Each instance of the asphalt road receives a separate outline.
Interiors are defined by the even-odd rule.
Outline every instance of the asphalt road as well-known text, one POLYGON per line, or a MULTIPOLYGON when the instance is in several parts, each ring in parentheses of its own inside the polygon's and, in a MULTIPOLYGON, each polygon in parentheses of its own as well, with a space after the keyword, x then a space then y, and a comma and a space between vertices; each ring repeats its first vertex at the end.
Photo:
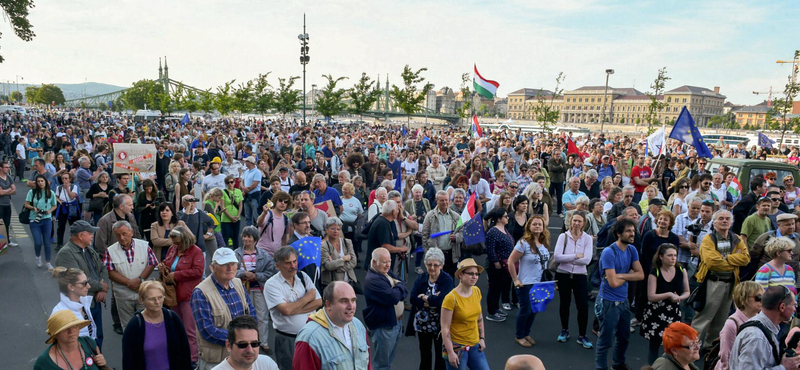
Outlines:
MULTIPOLYGON (((0 369, 24 369, 31 368, 35 360, 46 348, 46 322, 52 309, 59 300, 58 285, 45 268, 36 268, 32 239, 28 227, 18 223, 17 215, 23 203, 27 188, 23 183, 17 183, 17 195, 12 196, 13 212, 10 234, 21 246, 12 249, 0 256, 0 309, 2 318, 0 322, 0 369)), ((594 369, 595 349, 585 349, 576 343, 577 335, 577 315, 573 305, 571 315, 570 327, 572 336, 567 343, 558 343, 556 339, 561 330, 558 312, 558 293, 546 311, 538 314, 532 328, 532 336, 538 344, 531 348, 524 348, 514 343, 516 309, 512 310, 504 323, 486 322, 486 355, 491 368, 502 369, 509 356, 520 354, 532 354, 538 356, 549 369, 594 369)), ((121 335, 115 334, 111 328, 111 317, 107 306, 103 316, 105 340, 103 352, 110 366, 122 369, 121 335)), ((412 337, 403 337, 398 345, 394 369, 417 369, 420 359, 417 339, 412 337)), ((631 333, 631 343, 627 352, 627 363, 636 370, 646 364, 647 342, 639 334, 631 333)), ((551 217, 550 229, 554 243, 563 222, 559 217, 551 217)), ((478 285, 485 298, 487 295, 487 279, 485 274, 480 277, 478 285)), ((589 339, 596 344, 596 338, 591 332, 593 313, 590 300, 589 339)), ((362 317, 361 310, 364 306, 363 296, 358 297, 358 318, 362 317)), ((416 276, 412 270, 410 274, 409 290, 416 276)), ((272 341, 275 332, 270 328, 270 346, 274 348, 272 341)), ((365 272, 359 269, 357 273, 359 279, 363 279, 365 272)), ((478 257, 477 262, 483 265, 485 257, 478 257)))

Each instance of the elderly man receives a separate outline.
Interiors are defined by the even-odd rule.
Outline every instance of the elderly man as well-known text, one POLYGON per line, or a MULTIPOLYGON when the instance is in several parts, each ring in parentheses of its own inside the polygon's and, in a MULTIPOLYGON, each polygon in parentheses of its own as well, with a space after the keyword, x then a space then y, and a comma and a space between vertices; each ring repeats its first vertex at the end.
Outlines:
POLYGON ((225 344, 225 347, 229 354, 227 358, 212 370, 278 370, 277 364, 268 356, 259 354, 259 346, 253 343, 259 343, 259 333, 256 320, 249 316, 240 316, 231 320, 227 327, 228 333, 225 344))
POLYGON ((731 212, 726 210, 720 210, 712 215, 714 230, 702 240, 700 248, 700 264, 695 276, 698 282, 702 283, 708 278, 704 308, 696 314, 692 322, 692 327, 700 333, 700 337, 704 344, 705 350, 710 349, 712 341, 717 338, 728 316, 731 303, 731 291, 740 280, 739 273, 740 267, 748 265, 750 258, 745 241, 731 231, 731 226, 733 222, 731 212))
POLYGON ((233 153, 230 149, 226 149, 225 154, 225 159, 222 164, 221 169, 221 173, 228 175, 232 175, 236 177, 241 177, 244 167, 241 162, 235 159, 233 153))
POLYGON ((138 290, 141 283, 150 276, 158 261, 147 241, 133 238, 133 227, 129 222, 122 220, 114 223, 112 229, 117 242, 108 247, 105 253, 103 261, 104 265, 108 270, 108 275, 112 282, 112 290, 121 324, 126 326, 137 310, 144 310, 144 305, 139 299, 138 290))
POLYGON ((542 362, 538 357, 531 355, 515 355, 508 358, 505 365, 505 370, 546 370, 542 362))
POLYGON ((306 323, 310 312, 317 310, 322 304, 320 295, 310 277, 304 272, 298 272, 297 261, 298 251, 289 246, 285 246, 276 251, 274 258, 276 266, 280 273, 274 275, 265 283, 264 294, 276 334, 275 339, 275 354, 278 365, 282 369, 291 369, 295 348, 295 339, 298 333, 306 323))
POLYGON ((600 182, 606 177, 610 176, 613 178, 617 171, 615 167, 610 163, 610 159, 609 155, 603 155, 601 161, 600 165, 598 165, 597 170, 598 176, 597 181, 600 182))
POLYGON ((313 176, 312 185, 313 189, 314 187, 315 203, 322 203, 331 200, 336 210, 337 214, 340 214, 342 210, 342 201, 339 194, 335 189, 328 187, 324 175, 320 174, 317 174, 313 176))
MULTIPOLYGON (((104 170, 99 166, 93 173, 90 169, 91 162, 88 157, 82 156, 77 159, 80 166, 75 173, 75 181, 79 188, 79 193, 81 201, 83 201, 83 210, 88 212, 88 205, 90 200, 85 196, 94 181, 104 170)), ((0 186, 2 186, 1 182, 0 186)))
POLYGON ((296 182, 290 187, 289 194, 292 195, 297 192, 306 191, 311 188, 307 182, 307 178, 305 173, 301 171, 296 171, 294 181, 296 182))
POLYGON ((650 201, 647 208, 647 212, 640 217, 637 223, 637 233, 643 235, 649 231, 657 228, 656 224, 658 215, 663 209, 665 204, 664 201, 658 198, 654 198, 654 199, 650 201))
POLYGON ((441 158, 438 154, 434 154, 431 158, 431 165, 426 168, 428 172, 430 178, 433 182, 434 186, 438 189, 442 189, 446 185, 442 183, 447 176, 447 169, 445 165, 441 164, 441 158))
POLYGON ((433 234, 446 231, 454 231, 461 216, 449 206, 449 197, 445 191, 438 191, 436 195, 436 208, 428 212, 424 218, 422 230, 422 246, 426 250, 432 247, 437 247, 442 250, 445 256, 444 271, 453 276, 457 268, 457 264, 461 258, 461 246, 463 243, 463 230, 435 238, 429 237, 433 234))
POLYGON ((247 168, 243 175, 242 190, 245 194, 244 203, 246 222, 246 226, 250 226, 254 224, 255 220, 259 213, 258 207, 261 191, 260 187, 262 178, 262 171, 256 167, 256 161, 255 157, 251 155, 244 159, 245 165, 247 168))
MULTIPOLYGON (((407 246, 396 247, 395 244, 398 238, 399 231, 397 229, 395 221, 402 210, 395 200, 387 200, 383 205, 381 215, 375 218, 372 222, 368 233, 367 244, 367 255, 369 255, 377 248, 383 248, 394 254, 390 259, 394 262, 394 255, 404 253, 408 251, 407 246)), ((369 262, 365 260, 365 269, 369 269, 367 263, 369 262)))
POLYGON ((80 219, 70 226, 70 239, 57 253, 55 261, 56 266, 68 268, 76 268, 82 270, 85 274, 89 283, 88 295, 94 296, 90 310, 95 322, 97 330, 97 345, 102 349, 103 338, 102 321, 102 302, 105 302, 107 293, 109 289, 109 277, 107 268, 103 265, 102 256, 94 249, 90 247, 94 235, 99 229, 80 219))
MULTIPOLYGON (((415 218, 411 218, 409 213, 404 209, 400 192, 394 190, 388 193, 388 199, 394 201, 397 205, 398 211, 393 222, 395 230, 397 231, 397 239, 393 245, 399 249, 406 248, 406 251, 411 247, 410 238, 413 232, 419 230, 419 225, 415 218)), ((402 264, 398 262, 408 259, 407 252, 397 252, 392 254, 393 266, 393 270, 397 275, 401 275, 402 264)))
POLYGON ((104 255, 108 246, 117 241, 112 229, 113 225, 118 221, 126 221, 130 223, 134 232, 133 237, 141 240, 141 237, 136 219, 133 214, 133 202, 131 196, 124 194, 120 194, 113 199, 112 203, 112 211, 105 214, 97 223, 98 230, 94 239, 94 247, 100 255, 104 255))
POLYGON ((404 300, 408 293, 404 282, 398 279, 396 275, 391 272, 391 259, 389 250, 381 247, 371 252, 371 266, 364 281, 364 294, 366 306, 362 311, 365 323, 371 334, 374 361, 373 370, 390 370, 394 360, 397 344, 402 334, 402 326, 404 307, 404 300))
POLYGON ((635 195, 635 187, 631 185, 623 187, 623 199, 621 202, 614 204, 607 214, 607 219, 610 220, 614 219, 621 215, 623 209, 632 206, 636 209, 639 214, 643 214, 641 208, 638 204, 638 202, 632 202, 635 195))
POLYGON ((581 182, 580 178, 576 177, 572 177, 569 181, 569 190, 563 193, 562 202, 564 210, 563 214, 559 214, 563 217, 566 213, 566 211, 570 211, 576 209, 576 202, 578 198, 582 196, 586 196, 586 194, 579 190, 581 182))
POLYGON ((786 286, 773 286, 767 288, 762 296, 761 303, 762 311, 739 327, 739 332, 733 344, 730 357, 730 369, 797 369, 800 364, 800 357, 782 353, 778 335, 780 330, 780 324, 790 322, 796 311, 796 303, 795 296, 786 286))
POLYGON ((301 329, 296 338, 293 365, 293 370, 313 370, 332 369, 331 363, 337 363, 337 368, 354 369, 366 369, 371 368, 369 348, 365 326, 355 316, 357 299, 354 290, 348 283, 340 281, 334 281, 325 288, 322 296, 324 304, 324 308, 309 316, 307 324, 301 329))
POLYGON ((600 198, 600 190, 601 192, 600 183, 598 180, 598 175, 597 171, 593 169, 589 169, 585 174, 584 179, 580 182, 580 186, 579 190, 587 195, 587 196, 591 201, 591 199, 600 198))
POLYGON ((211 264, 212 274, 206 278, 193 290, 190 304, 199 334, 197 338, 200 355, 197 370, 207 370, 211 369, 224 360, 228 354, 225 344, 228 337, 228 325, 232 319, 239 316, 248 315, 256 319, 256 311, 240 279, 235 278, 239 264, 234 251, 228 248, 220 248, 214 253, 211 264))

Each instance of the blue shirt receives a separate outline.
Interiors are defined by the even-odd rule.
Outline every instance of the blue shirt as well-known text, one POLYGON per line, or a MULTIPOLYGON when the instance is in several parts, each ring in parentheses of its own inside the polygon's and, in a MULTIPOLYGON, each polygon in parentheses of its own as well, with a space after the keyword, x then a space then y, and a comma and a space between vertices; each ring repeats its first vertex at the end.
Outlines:
POLYGON ((339 194, 334 188, 330 187, 326 187, 326 190, 324 194, 320 194, 319 190, 313 190, 315 197, 314 203, 320 203, 328 201, 326 200, 331 200, 334 206, 338 207, 342 206, 343 203, 339 194))
POLYGON ((606 165, 601 164, 601 165, 597 167, 598 177, 597 181, 602 181, 605 177, 612 176, 616 173, 616 170, 614 166, 610 164, 606 166, 606 165))
MULTIPOLYGON (((262 174, 259 169, 254 167, 254 168, 250 170, 246 170, 244 173, 244 187, 248 187, 254 183, 260 184, 262 179, 262 174)), ((260 193, 260 186, 257 186, 253 189, 246 193, 251 194, 260 193)))
MULTIPOLYGON (((562 204, 570 203, 574 205, 576 204, 577 199, 581 196, 586 196, 586 194, 580 191, 581 190, 577 191, 577 194, 575 194, 570 190, 568 190, 563 194, 562 199, 562 204)), ((567 210, 565 206, 563 212, 564 216, 565 215, 567 210)))
MULTIPOLYGON (((193 292, 190 304, 192 311, 198 330, 198 335, 212 343, 224 346, 227 338, 227 328, 219 328, 215 326, 210 303, 200 289, 195 288, 193 292)), ((244 306, 240 299, 236 290, 233 286, 233 282, 229 282, 229 289, 224 289, 212 274, 211 278, 220 295, 225 302, 232 318, 244 315, 244 306)), ((245 294, 250 315, 255 319, 258 320, 254 307, 250 299, 249 294, 245 294)))
POLYGON ((387 158, 387 167, 391 169, 395 177, 395 178, 401 174, 401 161, 397 160, 397 158, 394 162, 390 162, 387 158))
MULTIPOLYGON (((639 260, 639 256, 636 248, 632 245, 628 245, 625 251, 619 249, 616 242, 603 250, 600 259, 600 268, 604 269, 614 268, 616 274, 628 273, 631 269, 633 263, 639 260)), ((615 302, 621 302, 627 300, 628 282, 624 283, 620 286, 612 289, 607 280, 603 278, 598 296, 603 299, 615 302)))

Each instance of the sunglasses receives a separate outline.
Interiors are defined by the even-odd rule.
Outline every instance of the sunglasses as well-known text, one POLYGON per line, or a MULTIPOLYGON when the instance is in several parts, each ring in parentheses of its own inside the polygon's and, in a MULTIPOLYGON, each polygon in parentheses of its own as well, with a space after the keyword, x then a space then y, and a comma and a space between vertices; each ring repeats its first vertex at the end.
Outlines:
POLYGON ((86 286, 89 284, 89 280, 88 280, 81 282, 77 282, 76 285, 80 285, 85 287, 86 286))
POLYGON ((260 347, 261 343, 260 341, 254 341, 252 342, 239 342, 233 343, 240 349, 246 349, 248 346, 252 348, 256 348, 260 347))
POLYGON ((518 189, 518 186, 509 186, 510 189, 518 189))
POLYGON ((762 300, 762 294, 758 294, 758 295, 753 296, 754 300, 757 302, 761 302, 762 300))
POLYGON ((463 274, 468 275, 474 277, 476 277, 480 275, 480 273, 476 272, 463 272, 463 274))
POLYGON ((235 182, 236 181, 226 181, 226 184, 231 184, 235 182))

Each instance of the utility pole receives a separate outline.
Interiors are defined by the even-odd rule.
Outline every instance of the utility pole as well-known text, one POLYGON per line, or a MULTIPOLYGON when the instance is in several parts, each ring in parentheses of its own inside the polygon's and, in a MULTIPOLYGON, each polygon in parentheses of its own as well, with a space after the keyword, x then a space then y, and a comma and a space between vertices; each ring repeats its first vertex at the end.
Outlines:
POLYGON ((21 91, 19 89, 19 79, 23 79, 24 81, 24 77, 17 75, 16 76, 16 90, 17 92, 21 91))
POLYGON ((310 56, 308 55, 309 49, 308 45, 309 37, 306 31, 306 17, 304 12, 303 23, 303 33, 298 36, 301 44, 301 52, 300 61, 303 66, 303 107, 302 111, 303 115, 303 125, 307 124, 306 123, 306 66, 310 60, 310 56))
POLYGON ((614 70, 612 69, 607 69, 605 70, 606 76, 606 80, 604 94, 602 113, 601 120, 601 133, 603 133, 604 125, 604 124, 606 120, 606 114, 605 116, 607 98, 608 90, 608 83, 610 74, 614 74, 614 70))

